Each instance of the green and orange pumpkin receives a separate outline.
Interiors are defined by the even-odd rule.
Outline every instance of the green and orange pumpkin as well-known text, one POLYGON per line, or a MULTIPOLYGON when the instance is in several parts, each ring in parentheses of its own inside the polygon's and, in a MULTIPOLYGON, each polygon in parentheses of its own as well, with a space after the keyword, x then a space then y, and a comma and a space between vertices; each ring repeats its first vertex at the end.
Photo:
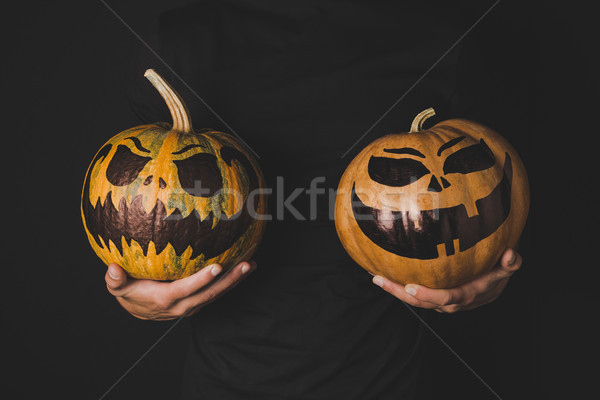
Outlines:
POLYGON ((529 192, 527 175, 523 163, 514 149, 501 135, 478 123, 463 119, 455 119, 442 122, 427 130, 422 130, 423 121, 434 114, 433 109, 428 109, 418 115, 413 122, 410 132, 388 135, 374 141, 365 148, 351 161, 340 180, 335 207, 335 223, 338 235, 345 249, 357 263, 371 273, 381 275, 401 284, 414 283, 434 288, 451 288, 467 282, 490 270, 497 262, 506 248, 516 246, 525 224, 529 207, 529 192))
POLYGON ((261 190, 265 186, 263 174, 249 149, 232 135, 207 129, 194 130, 186 107, 181 98, 165 80, 153 70, 147 70, 145 75, 165 100, 173 119, 173 124, 159 123, 138 126, 119 133, 103 145, 92 160, 85 178, 81 202, 81 213, 86 233, 92 248, 105 264, 118 263, 131 277, 158 280, 173 280, 188 276, 212 263, 220 263, 226 271, 238 262, 249 259, 257 247, 265 227, 266 200, 261 190))

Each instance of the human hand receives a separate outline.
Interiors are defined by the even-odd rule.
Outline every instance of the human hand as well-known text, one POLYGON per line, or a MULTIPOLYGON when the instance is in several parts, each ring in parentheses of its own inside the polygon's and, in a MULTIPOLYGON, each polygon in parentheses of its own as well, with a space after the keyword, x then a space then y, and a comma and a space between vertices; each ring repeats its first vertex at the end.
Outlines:
POLYGON ((381 276, 374 276, 373 282, 399 299, 413 306, 435 310, 444 313, 453 313, 459 311, 472 309, 488 303, 496 299, 502 292, 512 274, 518 270, 523 262, 521 257, 514 249, 506 249, 495 267, 487 273, 475 279, 460 286, 450 289, 433 289, 414 284, 401 285, 393 282, 381 276))
POLYGON ((116 264, 109 264, 105 278, 108 290, 129 313, 138 318, 146 320, 168 320, 192 315, 204 306, 213 301, 233 287, 252 271, 256 268, 256 262, 241 262, 229 271, 220 279, 211 284, 223 269, 219 264, 213 264, 202 269, 191 276, 170 282, 165 282, 132 278, 127 276, 126 272, 116 264))

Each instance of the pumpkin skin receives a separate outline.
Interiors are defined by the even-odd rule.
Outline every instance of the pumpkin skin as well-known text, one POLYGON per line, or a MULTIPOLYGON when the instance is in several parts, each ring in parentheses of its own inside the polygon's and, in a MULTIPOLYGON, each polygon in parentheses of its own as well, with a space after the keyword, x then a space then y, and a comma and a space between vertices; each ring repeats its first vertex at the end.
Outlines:
POLYGON ((351 162, 341 177, 335 202, 335 224, 338 235, 345 249, 357 263, 372 274, 381 275, 400 284, 414 283, 433 288, 452 288, 472 280, 491 269, 498 261, 505 249, 516 247, 525 224, 529 208, 529 185, 524 165, 515 150, 501 135, 478 123, 463 119, 455 119, 442 122, 427 130, 421 130, 422 122, 435 112, 429 108, 416 117, 410 132, 388 135, 376 140, 364 148, 351 162))
POLYGON ((175 91, 154 71, 149 70, 146 74, 165 99, 174 119, 174 124, 159 123, 139 126, 123 131, 106 142, 97 153, 88 168, 82 192, 81 213, 85 231, 93 250, 105 264, 118 263, 133 279, 174 280, 188 276, 208 265, 219 262, 226 271, 239 262, 251 258, 264 232, 265 220, 257 217, 266 213, 266 200, 261 192, 256 190, 265 187, 263 174, 248 149, 230 134, 209 130, 193 130, 185 106, 175 91))

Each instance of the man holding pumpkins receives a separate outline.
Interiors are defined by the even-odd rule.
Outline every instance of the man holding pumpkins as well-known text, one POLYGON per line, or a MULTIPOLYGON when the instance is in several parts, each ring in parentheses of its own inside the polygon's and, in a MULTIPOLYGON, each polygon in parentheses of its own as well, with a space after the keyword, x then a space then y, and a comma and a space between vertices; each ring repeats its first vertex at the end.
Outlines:
MULTIPOLYGON (((449 4, 409 4, 405 2, 283 2, 234 0, 196 3, 162 14, 157 41, 153 45, 169 68, 148 53, 132 75, 131 104, 140 122, 171 121, 166 106, 142 75, 148 67, 161 72, 182 95, 197 128, 209 127, 242 137, 264 173, 265 185, 273 190, 267 205, 271 216, 277 215, 278 200, 295 194, 293 205, 304 218, 295 218, 288 212, 267 222, 265 233, 252 260, 245 259, 229 268, 217 262, 181 279, 166 281, 133 278, 121 266, 111 262, 105 277, 108 290, 130 314, 140 319, 165 320, 189 317, 192 333, 183 380, 183 399, 416 399, 423 330, 421 323, 405 305, 449 314, 478 307, 497 299, 523 261, 515 248, 525 220, 514 222, 511 215, 528 207, 518 194, 524 172, 516 151, 485 135, 479 126, 451 137, 438 133, 429 153, 417 144, 399 141, 372 150, 351 176, 347 205, 354 190, 362 208, 349 207, 350 223, 342 229, 356 239, 341 242, 332 213, 332 200, 318 195, 316 204, 296 188, 308 188, 318 176, 328 190, 335 190, 353 158, 359 159, 361 149, 390 133, 405 132, 416 113, 434 106, 440 121, 463 116, 478 120, 479 93, 464 88, 480 85, 462 71, 473 60, 458 46, 438 63, 400 102, 396 101, 470 26, 455 23, 465 16, 459 8, 449 4), (430 217, 426 205, 419 203, 417 219, 404 220, 404 228, 383 222, 374 227, 354 221, 358 214, 387 215, 381 204, 364 194, 367 187, 409 190, 410 185, 423 185, 422 192, 437 196, 436 216, 430 217), (494 252, 494 266, 480 266, 473 278, 449 287, 428 284, 426 269, 441 259, 467 254, 494 252), (419 247, 423 232, 435 230, 439 240, 430 250, 414 253, 423 267, 403 283, 385 272, 399 267, 400 252, 383 258, 367 249, 381 239, 393 248, 399 237, 419 247), (471 205, 460 196, 467 190, 473 195, 471 205), (465 232, 476 223, 480 233, 465 232), (503 217, 498 212, 500 207, 510 208, 503 217), (185 85, 170 71, 177 71, 185 85), (378 262, 367 268, 367 260, 378 262), (439 168, 432 163, 439 157, 439 168)), ((512 132, 500 132, 512 141, 512 132)))

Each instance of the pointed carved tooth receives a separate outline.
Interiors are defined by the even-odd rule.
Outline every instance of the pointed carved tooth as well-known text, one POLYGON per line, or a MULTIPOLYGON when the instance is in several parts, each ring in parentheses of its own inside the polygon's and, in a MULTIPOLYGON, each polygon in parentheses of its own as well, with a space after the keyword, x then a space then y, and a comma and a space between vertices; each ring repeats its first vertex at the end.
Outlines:
POLYGON ((220 212, 218 219, 214 213, 213 212, 213 216, 215 216, 215 218, 213 218, 213 222, 211 230, 212 229, 214 229, 216 227, 220 220, 222 216, 222 215, 220 212))

